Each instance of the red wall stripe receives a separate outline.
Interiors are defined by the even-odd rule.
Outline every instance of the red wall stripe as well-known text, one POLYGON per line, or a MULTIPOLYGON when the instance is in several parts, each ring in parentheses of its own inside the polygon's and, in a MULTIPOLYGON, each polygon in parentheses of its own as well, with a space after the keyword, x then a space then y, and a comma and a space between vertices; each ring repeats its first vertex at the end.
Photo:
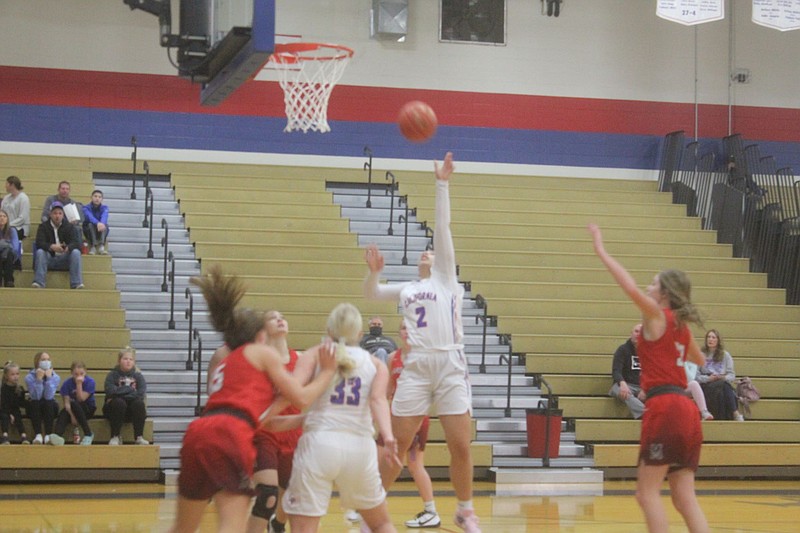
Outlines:
MULTIPOLYGON (((694 104, 603 99, 556 97, 415 89, 348 86, 335 87, 330 103, 328 117, 333 120, 373 122, 393 122, 400 107, 408 100, 417 99, 428 102, 436 111, 441 124, 454 126, 651 135, 661 135, 674 130, 685 130, 690 137, 694 135, 694 104)), ((282 92, 275 82, 248 82, 219 107, 199 106, 199 86, 175 76, 0 66, 0 103, 103 108, 148 111, 277 117, 284 115, 282 92)), ((734 130, 749 139, 800 142, 800 109, 736 106, 734 110, 734 130)), ((699 137, 722 137, 728 133, 727 122, 728 110, 725 105, 699 105, 699 137)))

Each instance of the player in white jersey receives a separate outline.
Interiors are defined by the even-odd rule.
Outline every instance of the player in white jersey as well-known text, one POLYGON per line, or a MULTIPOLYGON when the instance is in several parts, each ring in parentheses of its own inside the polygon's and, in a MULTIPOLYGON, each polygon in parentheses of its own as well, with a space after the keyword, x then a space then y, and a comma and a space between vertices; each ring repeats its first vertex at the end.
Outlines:
MULTIPOLYGON (((358 346, 362 328, 362 316, 352 304, 339 304, 328 317, 328 334, 341 343, 336 355, 341 367, 347 367, 331 383, 327 391, 314 402, 305 416, 302 436, 295 451, 292 475, 282 501, 284 509, 288 515, 292 533, 317 533, 320 518, 327 513, 334 482, 338 488, 342 506, 359 510, 367 527, 377 533, 395 533, 388 511, 378 466, 378 456, 374 439, 374 422, 387 445, 383 449, 385 461, 399 463, 395 439, 392 432, 387 398, 388 370, 381 361, 358 346)), ((316 370, 316 356, 299 358, 295 374, 301 382, 316 370)))
MULTIPOLYGON (((375 244, 367 247, 366 260, 369 270, 364 286, 366 298, 399 301, 408 335, 408 343, 410 347, 392 404, 392 428, 403 460, 424 417, 428 414, 438 416, 444 430, 450 456, 450 476, 458 501, 455 522, 468 533, 480 533, 472 502, 472 486, 473 466, 470 446, 472 404, 467 362, 463 350, 463 328, 461 320, 463 289, 457 280, 455 254, 450 227, 449 180, 454 169, 452 153, 448 152, 441 166, 434 162, 436 182, 434 252, 424 251, 418 265, 419 281, 380 285, 379 279, 385 260, 375 244)), ((398 477, 402 467, 383 463, 381 471, 384 487, 389 487, 398 477)))

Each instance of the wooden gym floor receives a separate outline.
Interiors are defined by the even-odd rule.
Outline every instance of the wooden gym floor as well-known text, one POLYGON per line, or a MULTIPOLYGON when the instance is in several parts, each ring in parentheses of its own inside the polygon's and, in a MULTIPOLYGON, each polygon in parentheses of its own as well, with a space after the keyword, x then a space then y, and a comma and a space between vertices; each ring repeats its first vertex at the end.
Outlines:
MULTIPOLYGON (((79 484, 41 485, 0 485, 0 531, 36 533, 53 532, 65 533, 110 532, 162 532, 167 530, 174 514, 175 488, 154 484, 79 484)), ((494 483, 477 482, 475 503, 484 533, 547 533, 551 532, 640 533, 645 531, 643 520, 633 496, 634 481, 611 481, 605 483, 603 496, 511 497, 494 497, 494 483)), ((700 502, 715 533, 797 533, 800 520, 800 481, 700 481, 697 485, 700 502)), ((445 482, 435 482, 437 507, 443 520, 440 529, 406 530, 402 524, 422 508, 413 484, 403 481, 394 487, 388 498, 393 521, 400 532, 419 531, 461 532, 451 523, 455 503, 450 486, 445 482)), ((335 498, 329 514, 323 518, 320 532, 357 533, 359 529, 345 523, 335 498)), ((208 507, 201 531, 215 531, 216 517, 212 505, 208 507)), ((670 508, 671 532, 686 532, 678 515, 670 508)), ((665 485, 665 502, 669 503, 665 485)))

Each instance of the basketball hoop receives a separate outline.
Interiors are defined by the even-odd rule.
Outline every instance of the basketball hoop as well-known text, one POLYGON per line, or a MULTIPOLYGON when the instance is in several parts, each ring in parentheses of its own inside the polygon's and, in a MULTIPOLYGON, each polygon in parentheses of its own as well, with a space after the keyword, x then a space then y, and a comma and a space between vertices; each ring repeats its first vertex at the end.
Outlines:
POLYGON ((328 102, 333 88, 342 76, 344 70, 354 53, 352 49, 342 45, 315 43, 297 43, 277 44, 270 58, 270 67, 278 73, 279 83, 284 92, 285 111, 288 119, 284 132, 311 130, 322 133, 331 131, 327 121, 328 102))

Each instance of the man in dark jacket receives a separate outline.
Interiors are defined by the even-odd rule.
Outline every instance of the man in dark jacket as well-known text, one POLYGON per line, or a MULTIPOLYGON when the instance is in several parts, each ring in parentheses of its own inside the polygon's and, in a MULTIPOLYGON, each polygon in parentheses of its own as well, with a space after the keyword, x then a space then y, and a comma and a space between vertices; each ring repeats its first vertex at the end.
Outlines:
POLYGON ((360 342, 360 347, 379 358, 386 364, 388 358, 397 348, 396 343, 390 338, 383 335, 383 322, 381 317, 377 316, 373 316, 369 322, 369 333, 363 336, 360 342))
POLYGON ((60 201, 54 201, 50 207, 50 216, 48 221, 40 224, 36 236, 35 273, 32 288, 44 288, 46 284, 46 275, 49 270, 69 270, 70 276, 70 287, 74 289, 80 289, 84 288, 82 276, 81 242, 72 225, 65 221, 63 206, 60 201))
POLYGON ((637 324, 633 329, 630 337, 626 342, 619 346, 614 355, 612 366, 612 377, 614 382, 612 387, 609 391, 609 395, 625 403, 634 419, 640 419, 644 411, 644 403, 645 396, 640 387, 640 375, 641 369, 636 351, 636 345, 642 329, 642 324, 637 324))

